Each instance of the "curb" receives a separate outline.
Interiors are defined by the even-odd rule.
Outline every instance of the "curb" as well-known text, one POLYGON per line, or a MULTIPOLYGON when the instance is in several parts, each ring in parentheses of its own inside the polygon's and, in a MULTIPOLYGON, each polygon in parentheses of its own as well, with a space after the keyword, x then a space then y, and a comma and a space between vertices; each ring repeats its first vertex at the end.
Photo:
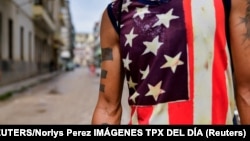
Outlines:
POLYGON ((0 101, 3 100, 4 100, 12 96, 14 93, 23 91, 30 87, 34 86, 44 81, 52 78, 60 74, 60 71, 55 72, 51 73, 50 73, 43 75, 38 76, 27 79, 19 82, 10 84, 5 86, 2 86, 0 89, 0 101))

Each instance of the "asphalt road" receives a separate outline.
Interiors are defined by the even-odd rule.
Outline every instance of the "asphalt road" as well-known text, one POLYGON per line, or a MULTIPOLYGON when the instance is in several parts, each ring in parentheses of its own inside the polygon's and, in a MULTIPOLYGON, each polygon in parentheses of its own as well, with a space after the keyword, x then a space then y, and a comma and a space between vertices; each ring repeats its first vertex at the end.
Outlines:
MULTIPOLYGON (((87 68, 78 68, 73 71, 66 72, 59 75, 54 78, 53 79, 32 87, 22 92, 16 94, 7 100, 0 102, 0 124, 66 124, 90 124, 92 115, 97 99, 99 88, 99 77, 91 74, 87 68)), ((126 95, 127 91, 125 85, 123 102, 124 108, 123 106, 124 112, 122 118, 122 124, 127 124, 128 122, 129 110, 126 102, 126 95)))

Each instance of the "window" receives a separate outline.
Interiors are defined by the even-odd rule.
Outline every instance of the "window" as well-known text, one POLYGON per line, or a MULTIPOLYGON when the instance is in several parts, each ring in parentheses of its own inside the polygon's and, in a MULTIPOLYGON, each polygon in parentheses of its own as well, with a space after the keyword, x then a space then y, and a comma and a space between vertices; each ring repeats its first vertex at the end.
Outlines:
POLYGON ((24 28, 22 27, 20 27, 20 59, 23 60, 24 60, 24 28))
POLYGON ((2 33, 3 35, 2 28, 2 15, 0 12, 0 61, 2 58, 2 51, 3 53, 2 47, 2 43, 3 45, 2 40, 2 35, 3 37, 2 33))
POLYGON ((29 41, 29 46, 28 44, 29 48, 29 61, 32 62, 32 33, 30 31, 28 36, 29 40, 28 43, 29 41))
POLYGON ((13 60, 13 23, 12 19, 9 19, 8 22, 8 34, 9 32, 8 37, 8 41, 9 47, 8 45, 9 49, 9 53, 8 56, 9 54, 9 59, 12 60, 13 60))
POLYGON ((34 4, 37 5, 42 5, 42 0, 34 0, 34 4))

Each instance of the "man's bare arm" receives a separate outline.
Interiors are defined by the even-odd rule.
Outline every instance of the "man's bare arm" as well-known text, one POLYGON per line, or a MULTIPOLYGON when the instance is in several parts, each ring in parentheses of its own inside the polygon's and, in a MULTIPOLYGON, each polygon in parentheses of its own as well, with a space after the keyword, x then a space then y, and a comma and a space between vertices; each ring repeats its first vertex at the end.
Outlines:
POLYGON ((122 65, 120 53, 119 40, 118 35, 113 26, 108 16, 107 12, 106 10, 103 14, 101 24, 101 29, 100 33, 102 53, 101 72, 100 82, 99 95, 98 101, 94 112, 92 120, 92 124, 120 124, 121 120, 122 112, 121 98, 123 85, 124 76, 121 65, 122 65))
POLYGON ((230 18, 230 28, 231 42, 232 58, 234 69, 235 80, 236 102, 240 117, 241 121, 241 124, 250 124, 250 0, 232 0, 232 4, 230 18))

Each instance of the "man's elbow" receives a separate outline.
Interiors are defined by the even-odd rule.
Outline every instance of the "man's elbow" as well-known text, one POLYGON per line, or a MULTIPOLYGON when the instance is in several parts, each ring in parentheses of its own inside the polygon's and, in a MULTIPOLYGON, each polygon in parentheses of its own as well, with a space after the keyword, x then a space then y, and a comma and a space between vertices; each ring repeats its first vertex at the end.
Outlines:
POLYGON ((246 88, 246 86, 242 87, 238 87, 237 89, 236 96, 237 101, 246 106, 249 106, 250 108, 250 83, 249 86, 248 84, 246 88))

